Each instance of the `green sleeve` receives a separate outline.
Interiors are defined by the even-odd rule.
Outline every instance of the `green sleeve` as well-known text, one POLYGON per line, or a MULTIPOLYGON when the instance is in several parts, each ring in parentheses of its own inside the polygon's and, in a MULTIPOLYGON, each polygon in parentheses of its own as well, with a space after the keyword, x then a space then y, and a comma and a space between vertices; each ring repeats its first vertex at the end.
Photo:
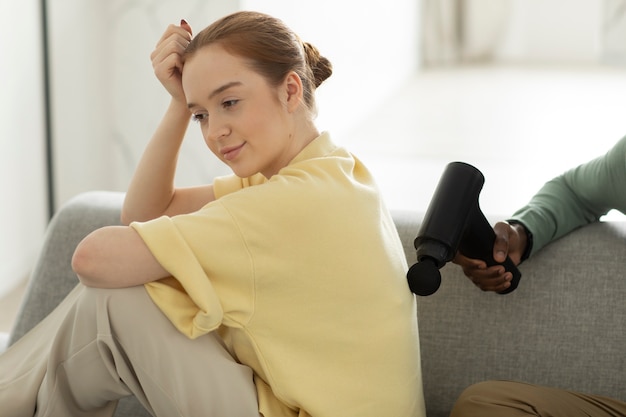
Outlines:
POLYGON ((531 255, 552 241, 557 239, 579 227, 596 221, 610 210, 614 208, 626 214, 626 137, 624 137, 610 150, 604 155, 570 170, 546 183, 527 205, 515 212, 511 219, 521 223, 533 234, 533 244, 531 255))

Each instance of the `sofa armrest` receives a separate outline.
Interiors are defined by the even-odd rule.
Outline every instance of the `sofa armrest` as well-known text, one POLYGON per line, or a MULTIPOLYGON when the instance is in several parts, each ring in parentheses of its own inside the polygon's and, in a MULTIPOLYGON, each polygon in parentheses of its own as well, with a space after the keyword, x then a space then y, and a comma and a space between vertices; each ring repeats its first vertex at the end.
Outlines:
POLYGON ((43 319, 66 295, 78 282, 77 278, 71 267, 71 259, 75 248, 82 239, 92 231, 103 226, 120 224, 120 212, 124 194, 117 192, 94 191, 78 195, 62 206, 57 212, 48 226, 40 253, 29 280, 28 286, 9 339, 9 345, 13 343, 43 319))

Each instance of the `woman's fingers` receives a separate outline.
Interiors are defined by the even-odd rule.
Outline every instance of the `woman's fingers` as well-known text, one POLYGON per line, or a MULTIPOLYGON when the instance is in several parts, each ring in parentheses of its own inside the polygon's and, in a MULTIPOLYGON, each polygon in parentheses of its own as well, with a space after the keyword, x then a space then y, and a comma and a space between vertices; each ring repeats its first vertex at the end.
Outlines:
POLYGON ((150 56, 154 72, 156 76, 173 98, 180 100, 184 100, 184 94, 182 90, 181 76, 183 67, 183 54, 191 39, 191 29, 185 21, 184 27, 172 25, 169 25, 150 56))

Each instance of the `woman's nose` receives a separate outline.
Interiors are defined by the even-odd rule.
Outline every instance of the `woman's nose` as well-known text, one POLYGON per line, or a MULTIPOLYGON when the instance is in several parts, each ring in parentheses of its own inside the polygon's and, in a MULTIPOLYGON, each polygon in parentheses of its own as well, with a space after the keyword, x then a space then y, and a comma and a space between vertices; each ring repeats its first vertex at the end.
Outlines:
POLYGON ((206 140, 216 141, 223 137, 228 135, 230 132, 228 125, 218 120, 214 120, 212 119, 208 125, 206 135, 206 140))

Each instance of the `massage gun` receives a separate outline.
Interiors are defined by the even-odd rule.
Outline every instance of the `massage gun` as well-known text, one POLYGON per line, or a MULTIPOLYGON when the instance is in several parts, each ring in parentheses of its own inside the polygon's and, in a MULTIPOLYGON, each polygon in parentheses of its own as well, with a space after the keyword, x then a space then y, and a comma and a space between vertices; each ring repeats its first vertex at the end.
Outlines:
MULTIPOLYGON (((498 264, 493 258, 493 247, 495 239, 495 233, 480 209, 478 202, 478 197, 484 183, 484 177, 480 171, 471 165, 461 162, 452 162, 446 166, 422 222, 414 243, 417 255, 417 262, 408 271, 407 278, 411 291, 418 295, 425 296, 430 295, 437 291, 441 283, 441 275, 439 269, 454 258, 457 250, 466 257, 484 260, 489 267, 498 264)), ((518 285, 521 275, 509 257, 502 264, 513 276, 510 287, 500 293, 504 294, 512 292, 518 285)))

